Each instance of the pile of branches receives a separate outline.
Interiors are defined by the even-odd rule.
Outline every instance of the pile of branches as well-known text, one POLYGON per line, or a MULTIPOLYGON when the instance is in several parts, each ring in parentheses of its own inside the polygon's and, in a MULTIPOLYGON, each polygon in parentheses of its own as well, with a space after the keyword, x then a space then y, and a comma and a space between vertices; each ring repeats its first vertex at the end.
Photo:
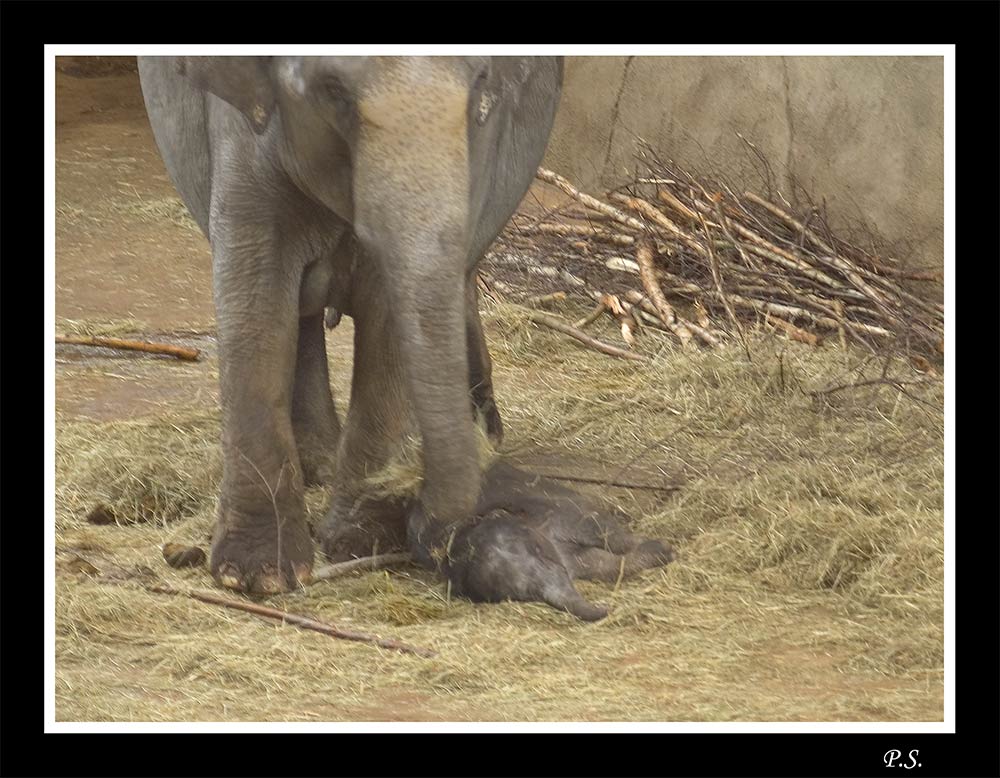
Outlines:
POLYGON ((501 237, 491 259, 495 262, 510 261, 511 252, 536 252, 534 273, 559 280, 571 291, 583 292, 599 302, 592 316, 577 323, 578 328, 609 312, 622 323, 622 336, 631 347, 633 329, 646 323, 671 333, 684 345, 716 346, 725 338, 738 337, 746 344, 743 324, 762 322, 796 340, 815 345, 831 335, 860 343, 873 353, 892 345, 921 361, 943 355, 943 306, 912 293, 903 282, 941 282, 941 274, 911 270, 873 245, 866 248, 833 234, 820 208, 794 209, 789 203, 749 191, 737 191, 724 182, 695 177, 675 163, 660 161, 647 146, 639 155, 646 172, 602 200, 579 190, 563 177, 544 168, 536 176, 570 196, 573 205, 550 211, 531 223, 514 223, 501 237), (632 279, 623 284, 593 273, 596 264, 615 272, 611 276, 632 279))

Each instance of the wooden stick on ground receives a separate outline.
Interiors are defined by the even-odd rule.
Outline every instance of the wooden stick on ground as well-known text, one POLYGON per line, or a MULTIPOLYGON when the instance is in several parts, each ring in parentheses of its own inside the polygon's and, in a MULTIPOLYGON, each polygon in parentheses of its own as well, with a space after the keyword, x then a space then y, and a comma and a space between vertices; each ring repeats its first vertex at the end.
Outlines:
POLYGON ((624 359, 643 362, 647 361, 646 357, 639 354, 622 349, 591 337, 577 328, 546 314, 532 313, 529 318, 532 322, 555 330, 571 336, 588 347, 608 355, 624 359))
POLYGON ((593 323, 604 314, 607 309, 602 296, 599 299, 597 305, 586 316, 575 322, 573 326, 579 329, 588 326, 593 323))
POLYGON ((610 315, 619 323, 622 336, 630 350, 634 344, 634 337, 633 333, 640 325, 637 319, 633 314, 630 306, 620 300, 616 294, 604 294, 601 299, 610 315))
POLYGON ((149 353, 169 355, 187 361, 198 361, 200 353, 198 349, 168 344, 164 344, 103 337, 84 337, 58 336, 54 339, 57 344, 65 344, 108 348, 122 350, 131 350, 149 353))
POLYGON ((639 240, 636 250, 636 256, 640 271, 641 281, 663 324, 679 338, 683 347, 688 347, 692 338, 691 332, 683 323, 679 321, 663 293, 656 276, 653 264, 653 244, 651 239, 644 235, 639 240))
POLYGON ((646 228, 642 222, 614 207, 578 190, 564 178, 550 170, 540 167, 536 173, 536 177, 541 180, 554 185, 587 207, 606 215, 623 225, 642 232, 646 228))
POLYGON ((540 471, 536 473, 545 478, 557 480, 611 486, 620 488, 669 492, 679 491, 681 487, 677 485, 663 485, 643 484, 612 479, 605 479, 593 477, 578 476, 550 473, 540 471))
MULTIPOLYGON (((654 206, 642 199, 617 193, 612 195, 611 199, 624 205, 640 214, 672 236, 702 256, 707 256, 706 249, 698 240, 687 233, 654 206)), ((706 237, 710 234, 706 232, 706 237)))
POLYGON ((844 324, 844 308, 841 300, 833 300, 833 306, 839 326, 838 330, 841 348, 846 350, 847 344, 846 334, 844 324))
POLYGON ((389 567, 411 561, 411 554, 404 552, 390 553, 358 558, 344 562, 324 565, 314 571, 312 575, 312 581, 328 580, 346 575, 356 571, 372 571, 389 567))
MULTIPOLYGON (((636 290, 630 290, 625 293, 625 299, 631 304, 638 307, 643 314, 651 316, 655 323, 662 324, 657 311, 650 299, 636 290)), ((678 316, 677 320, 709 347, 715 347, 719 345, 719 339, 705 327, 678 316)))
POLYGON ((836 253, 834 249, 817 235, 814 231, 787 212, 764 198, 750 191, 744 191, 744 197, 754 203, 762 207, 792 227, 802 235, 809 238, 817 247, 828 254, 832 255, 836 253))
POLYGON ((821 343, 821 337, 797 327, 789 322, 767 313, 765 316, 765 323, 772 325, 786 333, 790 339, 810 345, 816 346, 821 343))
POLYGON ((392 639, 381 638, 373 634, 348 630, 303 616, 257 604, 227 598, 211 592, 178 589, 167 585, 146 586, 147 591, 162 594, 185 596, 203 602, 242 611, 265 618, 278 620, 301 628, 319 632, 335 638, 369 643, 380 647, 425 657, 434 657, 438 653, 428 649, 414 646, 392 639))
POLYGON ((541 223, 520 231, 526 234, 541 233, 569 237, 578 236, 597 239, 623 246, 632 246, 635 239, 631 236, 621 233, 617 233, 604 229, 597 228, 587 224, 541 223))
MULTIPOLYGON (((605 223, 598 227, 591 223, 547 224, 536 231, 566 238, 611 236, 617 246, 637 245, 644 234, 653 243, 652 262, 641 267, 633 258, 613 256, 595 240, 586 244, 587 252, 610 269, 634 272, 644 281, 638 291, 620 292, 622 305, 637 321, 678 336, 671 324, 683 325, 695 341, 719 340, 697 316, 688 321, 672 306, 668 316, 651 281, 674 307, 673 294, 722 305, 734 333, 747 351, 745 326, 748 310, 770 316, 770 324, 807 343, 821 337, 813 328, 830 329, 873 350, 869 336, 907 341, 916 338, 920 347, 934 348, 943 331, 943 306, 925 300, 898 283, 903 276, 933 281, 934 272, 897 266, 898 260, 880 260, 874 243, 869 251, 833 236, 824 220, 814 225, 815 212, 800 220, 787 201, 733 190, 724 182, 705 183, 660 161, 653 153, 646 164, 659 185, 655 197, 641 196, 620 188, 599 199, 580 191, 563 177, 541 167, 536 176, 562 190, 589 211, 602 214, 605 223), (666 251, 660 243, 665 243, 681 280, 657 265, 656 254, 666 251), (727 192, 731 202, 724 201, 720 191, 727 192)), ((537 246, 528 239, 526 246, 512 245, 537 252, 537 246)))
MULTIPOLYGON (((882 337, 892 337, 892 332, 881 327, 853 321, 845 321, 839 322, 835 319, 801 307, 755 299, 730 293, 725 296, 732 303, 746 309, 754 310, 762 314, 770 313, 794 319, 801 317, 828 329, 837 330, 842 326, 846 327, 847 331, 853 334, 854 330, 882 337)), ((704 289, 662 269, 660 273, 672 282, 671 290, 681 294, 701 295, 722 301, 719 293, 713 289, 704 289)))
MULTIPOLYGON (((839 322, 834 318, 822 315, 802 307, 743 297, 742 295, 728 293, 723 296, 734 305, 763 314, 770 313, 794 319, 801 317, 827 329, 836 330, 843 326, 855 338, 858 332, 883 337, 891 337, 894 333, 882 327, 861 322, 843 320, 839 322)), ((716 289, 704 288, 670 272, 659 269, 658 274, 670 281, 672 293, 698 298, 705 297, 724 303, 723 297, 716 289)), ((626 299, 634 303, 640 303, 644 306, 648 303, 652 307, 647 299, 634 290, 626 294, 626 299)), ((638 274, 638 268, 617 266, 613 269, 638 274)), ((690 321, 684 322, 693 332, 698 333, 690 321)))
POLYGON ((677 213, 681 215, 687 220, 693 223, 698 221, 697 214, 687 206, 674 195, 668 189, 658 188, 657 193, 658 199, 670 207, 677 213))
POLYGON ((527 305, 537 306, 547 304, 545 303, 565 300, 567 296, 566 292, 562 291, 557 291, 551 293, 532 296, 525 301, 527 305))
MULTIPOLYGON (((810 265, 803 259, 770 242, 756 232, 733 220, 731 224, 736 233, 756 246, 765 250, 760 255, 788 269, 803 275, 830 289, 836 289, 844 286, 828 275, 810 265)), ((694 203, 700 212, 710 216, 714 214, 715 207, 696 199, 694 203)), ((707 232, 707 228, 703 224, 703 229, 707 232)))
MULTIPOLYGON (((718 296, 722 302, 725 310, 741 341, 748 360, 752 361, 749 347, 745 333, 731 306, 722 284, 722 277, 718 262, 710 240, 706 244, 709 256, 711 272, 718 296)), ((703 215, 698 214, 705 234, 709 234, 708 228, 703 215)))
MULTIPOLYGON (((811 240, 814 245, 832 257, 840 257, 839 252, 829 243, 825 241, 814 231, 783 209, 751 191, 745 191, 744 195, 748 200, 762 207, 811 240)), ((943 280, 943 274, 931 272, 909 271, 899 268, 888 267, 869 258, 869 262, 876 271, 884 275, 893 275, 903 279, 916 280, 939 281, 943 280)))

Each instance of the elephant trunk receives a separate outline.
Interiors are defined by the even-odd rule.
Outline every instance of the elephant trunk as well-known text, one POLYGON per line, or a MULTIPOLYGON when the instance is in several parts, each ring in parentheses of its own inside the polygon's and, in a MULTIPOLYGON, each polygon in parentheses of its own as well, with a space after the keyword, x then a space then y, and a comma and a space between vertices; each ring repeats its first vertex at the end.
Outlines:
POLYGON ((421 497, 423 512, 439 529, 471 515, 478 495, 480 477, 475 429, 469 409, 469 378, 465 318, 465 286, 470 243, 468 143, 466 123, 469 85, 450 79, 445 71, 433 72, 433 59, 422 63, 427 72, 401 71, 395 79, 383 79, 376 90, 359 101, 359 121, 354 173, 355 226, 359 239, 378 263, 388 294, 410 395, 422 439, 424 482, 421 497))

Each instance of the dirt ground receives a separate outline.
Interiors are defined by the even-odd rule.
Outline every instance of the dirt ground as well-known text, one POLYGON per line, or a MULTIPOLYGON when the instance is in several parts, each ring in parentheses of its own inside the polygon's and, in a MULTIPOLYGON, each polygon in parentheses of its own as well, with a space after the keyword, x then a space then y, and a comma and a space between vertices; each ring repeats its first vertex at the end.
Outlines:
MULTIPOLYGON (((440 655, 432 661, 339 641, 195 602, 107 585, 68 563, 79 553, 101 565, 140 565, 171 584, 212 588, 205 570, 178 572, 165 567, 158 549, 167 539, 205 544, 212 510, 199 493, 196 508, 176 521, 93 526, 84 520, 88 495, 66 491, 78 478, 72 446, 109 437, 138 441, 155 425, 172 424, 180 436, 207 430, 191 463, 210 462, 216 434, 217 370, 208 245, 181 208, 152 141, 135 72, 112 66, 89 70, 73 66, 57 73, 56 331, 129 334, 202 348, 200 363, 60 346, 56 353, 57 481, 56 704, 57 720, 386 720, 942 720, 943 692, 940 603, 928 613, 918 597, 939 591, 940 580, 928 580, 919 592, 907 581, 860 598, 857 588, 877 575, 893 578, 910 548, 939 564, 940 538, 941 504, 940 484, 891 460, 911 449, 882 452, 876 437, 898 433, 907 447, 931 450, 930 479, 943 473, 937 427, 905 426, 894 414, 886 431, 867 435, 869 450, 839 455, 857 458, 857 481, 835 494, 808 492, 819 515, 829 508, 850 527, 863 512, 899 546, 860 548, 861 528, 846 550, 831 544, 829 554, 865 559, 850 581, 822 579, 810 586, 803 561, 813 550, 783 543, 797 514, 768 499, 754 502, 758 469, 728 495, 726 479, 745 465, 736 452, 751 408, 719 409, 714 437, 711 478, 701 471, 698 456, 645 458, 628 473, 631 480, 683 484, 679 492, 598 489, 681 548, 682 561, 615 587, 584 585, 587 595, 612 605, 612 618, 587 626, 538 605, 479 606, 443 599, 439 583, 412 570, 361 574, 269 600, 272 605, 433 647, 440 655), (741 501, 771 517, 773 566, 714 567, 721 548, 757 531, 737 523, 716 526, 690 517, 726 500, 735 523, 741 501), (874 475, 869 466, 905 478, 907 489, 872 506, 863 497, 874 475), (918 623, 909 631, 900 613, 912 610, 918 623)), ((634 422, 629 397, 588 394, 571 362, 538 350, 555 339, 489 310, 485 318, 497 365, 497 389, 517 461, 598 478, 609 474, 656 435, 634 422), (559 417, 591 405, 596 421, 573 431, 560 426, 559 417), (601 424, 625 433, 626 441, 600 449, 601 424)), ((699 362, 675 392, 658 400, 664 418, 683 417, 719 387, 696 383, 724 368, 699 362)), ((349 392, 352 329, 347 319, 328 336, 332 381, 343 412, 349 392)), ((834 446, 839 422, 819 414, 787 432, 810 430, 834 446)), ((779 481, 789 464, 776 455, 766 469, 779 481)), ((678 359, 676 372, 695 364, 678 359)))

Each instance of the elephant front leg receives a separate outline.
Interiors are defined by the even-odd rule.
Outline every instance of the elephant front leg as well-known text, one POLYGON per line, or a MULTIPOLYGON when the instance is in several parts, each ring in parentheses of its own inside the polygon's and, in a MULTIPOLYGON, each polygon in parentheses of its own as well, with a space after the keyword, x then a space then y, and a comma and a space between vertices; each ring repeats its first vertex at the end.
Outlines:
POLYGON ((214 285, 219 337, 220 381, 223 433, 223 478, 211 555, 211 572, 220 585, 242 591, 274 593, 294 588, 310 580, 314 551, 305 518, 303 476, 294 436, 291 413, 299 329, 297 276, 272 253, 246 250, 260 243, 244 236, 233 244, 243 247, 240 253, 213 245, 214 285))
POLYGON ((304 480, 307 485, 331 482, 334 476, 337 450, 341 429, 330 387, 323 319, 322 314, 300 318, 299 326, 294 391, 292 405, 292 424, 302 466, 304 480))

